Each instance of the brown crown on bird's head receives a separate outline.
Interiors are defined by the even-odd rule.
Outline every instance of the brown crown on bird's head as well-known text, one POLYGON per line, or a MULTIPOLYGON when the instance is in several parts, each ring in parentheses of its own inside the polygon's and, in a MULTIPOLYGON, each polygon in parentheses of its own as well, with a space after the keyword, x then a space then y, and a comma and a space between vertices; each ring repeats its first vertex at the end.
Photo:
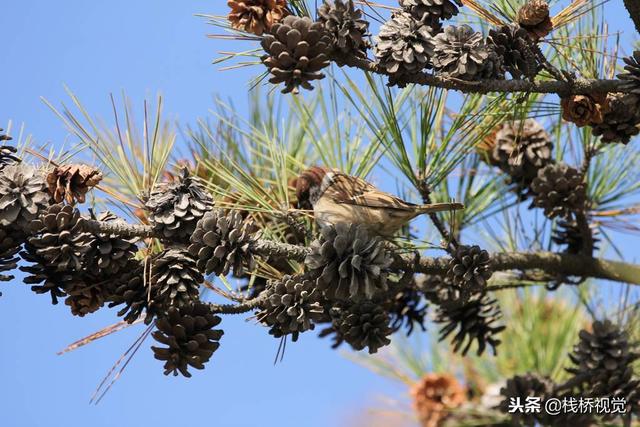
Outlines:
POLYGON ((329 170, 328 168, 313 166, 300 174, 296 180, 296 195, 299 209, 311 210, 315 202, 320 195, 319 193, 323 179, 329 170))

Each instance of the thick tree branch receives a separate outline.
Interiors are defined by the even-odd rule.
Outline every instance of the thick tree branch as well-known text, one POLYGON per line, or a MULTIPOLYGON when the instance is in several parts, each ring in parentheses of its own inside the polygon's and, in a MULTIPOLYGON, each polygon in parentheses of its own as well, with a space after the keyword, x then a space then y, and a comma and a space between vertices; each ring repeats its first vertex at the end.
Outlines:
MULTIPOLYGON (((621 81, 615 80, 597 80, 577 79, 572 82, 560 81, 544 81, 532 82, 525 80, 484 80, 471 82, 423 73, 404 77, 403 82, 443 88, 461 91, 467 93, 479 93, 500 92, 511 93, 516 92, 539 93, 555 93, 563 96, 571 94, 586 94, 616 92, 621 92, 619 86, 621 81)), ((340 58, 347 66, 369 72, 384 75, 388 75, 380 66, 366 59, 358 58, 340 58)), ((625 0, 636 4, 638 0, 625 0)))
MULTIPOLYGON (((640 285, 640 265, 636 265, 622 262, 605 260, 584 255, 574 255, 562 253, 540 252, 529 253, 525 252, 492 253, 494 271, 524 270, 541 270, 548 274, 554 274, 566 276, 589 277, 633 284, 640 285)), ((396 255, 392 268, 398 270, 429 274, 444 274, 448 269, 449 257, 434 258, 408 254, 396 255)), ((152 227, 139 225, 132 225, 121 222, 102 222, 94 220, 85 220, 85 230, 95 233, 107 233, 130 237, 156 237, 152 227)), ((302 261, 310 251, 308 248, 264 240, 257 240, 252 249, 258 256, 283 257, 293 260, 302 261)), ((226 310, 221 312, 230 312, 226 310)))
POLYGON ((636 0, 624 0, 624 4, 629 14, 635 25, 637 31, 640 33, 640 1, 636 0))

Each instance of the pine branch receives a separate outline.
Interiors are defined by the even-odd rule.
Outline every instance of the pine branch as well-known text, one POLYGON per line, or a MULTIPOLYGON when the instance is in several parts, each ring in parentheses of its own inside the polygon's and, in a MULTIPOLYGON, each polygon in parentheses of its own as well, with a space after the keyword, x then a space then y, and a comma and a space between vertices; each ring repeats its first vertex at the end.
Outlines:
MULTIPOLYGON (((576 79, 570 82, 564 81, 538 81, 532 82, 525 80, 494 80, 466 81, 423 73, 419 73, 411 76, 403 76, 403 82, 455 90, 467 93, 488 93, 492 92, 511 93, 517 92, 534 93, 554 93, 564 96, 571 94, 587 94, 615 92, 626 92, 620 89, 620 80, 596 79, 576 79)), ((347 66, 369 72, 384 75, 388 75, 379 65, 366 59, 351 57, 347 58, 341 58, 347 66)))
MULTIPOLYGON (((505 252, 492 254, 493 266, 493 271, 528 270, 541 270, 548 274, 565 276, 588 277, 640 285, 640 265, 601 259, 588 256, 546 252, 505 252)), ((395 254, 395 258, 391 268, 398 271, 411 271, 415 273, 436 274, 445 274, 449 267, 449 257, 443 257, 435 258, 404 254, 395 254)), ((86 220, 84 224, 85 230, 94 233, 102 233, 115 234, 128 237, 158 237, 151 226, 133 225, 122 222, 103 222, 95 220, 86 220)), ((291 260, 303 261, 310 251, 308 248, 259 239, 254 243, 253 252, 257 255, 267 257, 284 257, 291 260)), ((230 312, 226 306, 220 306, 224 313, 230 312)))
POLYGON ((637 0, 624 0, 624 4, 629 14, 635 25, 637 31, 640 33, 640 2, 637 0))

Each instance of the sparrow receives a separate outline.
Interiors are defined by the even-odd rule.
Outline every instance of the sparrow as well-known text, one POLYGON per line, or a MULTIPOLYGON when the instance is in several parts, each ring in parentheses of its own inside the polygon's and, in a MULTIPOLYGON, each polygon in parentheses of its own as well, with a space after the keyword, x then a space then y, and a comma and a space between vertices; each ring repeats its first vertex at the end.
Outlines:
POLYGON ((315 166, 304 171, 298 177, 295 184, 298 207, 302 209, 313 210, 314 218, 320 229, 342 222, 365 226, 369 231, 382 237, 390 237, 411 220, 419 215, 436 212, 464 209, 464 205, 460 203, 441 203, 425 205, 418 205, 407 202, 395 196, 380 190, 363 179, 345 174, 338 170, 315 166))

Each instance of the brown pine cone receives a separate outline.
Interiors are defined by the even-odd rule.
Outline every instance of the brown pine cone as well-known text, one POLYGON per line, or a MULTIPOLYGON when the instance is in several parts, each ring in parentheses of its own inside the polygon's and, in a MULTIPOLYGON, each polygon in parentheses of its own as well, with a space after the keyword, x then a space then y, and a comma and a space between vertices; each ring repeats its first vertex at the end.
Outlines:
POLYGON ((64 199, 68 204, 74 204, 75 202, 84 203, 87 192, 101 181, 103 177, 101 172, 97 169, 84 164, 73 164, 69 165, 63 165, 55 167, 46 177, 49 192, 57 203, 61 203, 64 199))
POLYGON ((229 0, 227 3, 231 10, 228 16, 228 20, 233 28, 241 30, 261 36, 265 32, 270 30, 273 24, 277 23, 286 16, 290 14, 286 7, 286 0, 229 0))
POLYGON ((517 23, 527 30, 534 40, 538 40, 549 34, 553 28, 553 24, 550 17, 549 6, 546 0, 530 0, 518 10, 516 18, 517 23))
POLYGON ((413 399, 413 406, 422 427, 437 427, 441 426, 443 421, 449 416, 451 410, 460 407, 467 400, 465 388, 458 382, 454 376, 448 374, 426 373, 420 381, 413 385, 410 392, 413 399))
POLYGON ((587 125, 600 124, 603 122, 603 115, 606 111, 606 104, 604 99, 594 97, 587 95, 573 95, 573 96, 562 98, 561 102, 562 112, 562 118, 569 122, 575 123, 579 128, 587 125))

